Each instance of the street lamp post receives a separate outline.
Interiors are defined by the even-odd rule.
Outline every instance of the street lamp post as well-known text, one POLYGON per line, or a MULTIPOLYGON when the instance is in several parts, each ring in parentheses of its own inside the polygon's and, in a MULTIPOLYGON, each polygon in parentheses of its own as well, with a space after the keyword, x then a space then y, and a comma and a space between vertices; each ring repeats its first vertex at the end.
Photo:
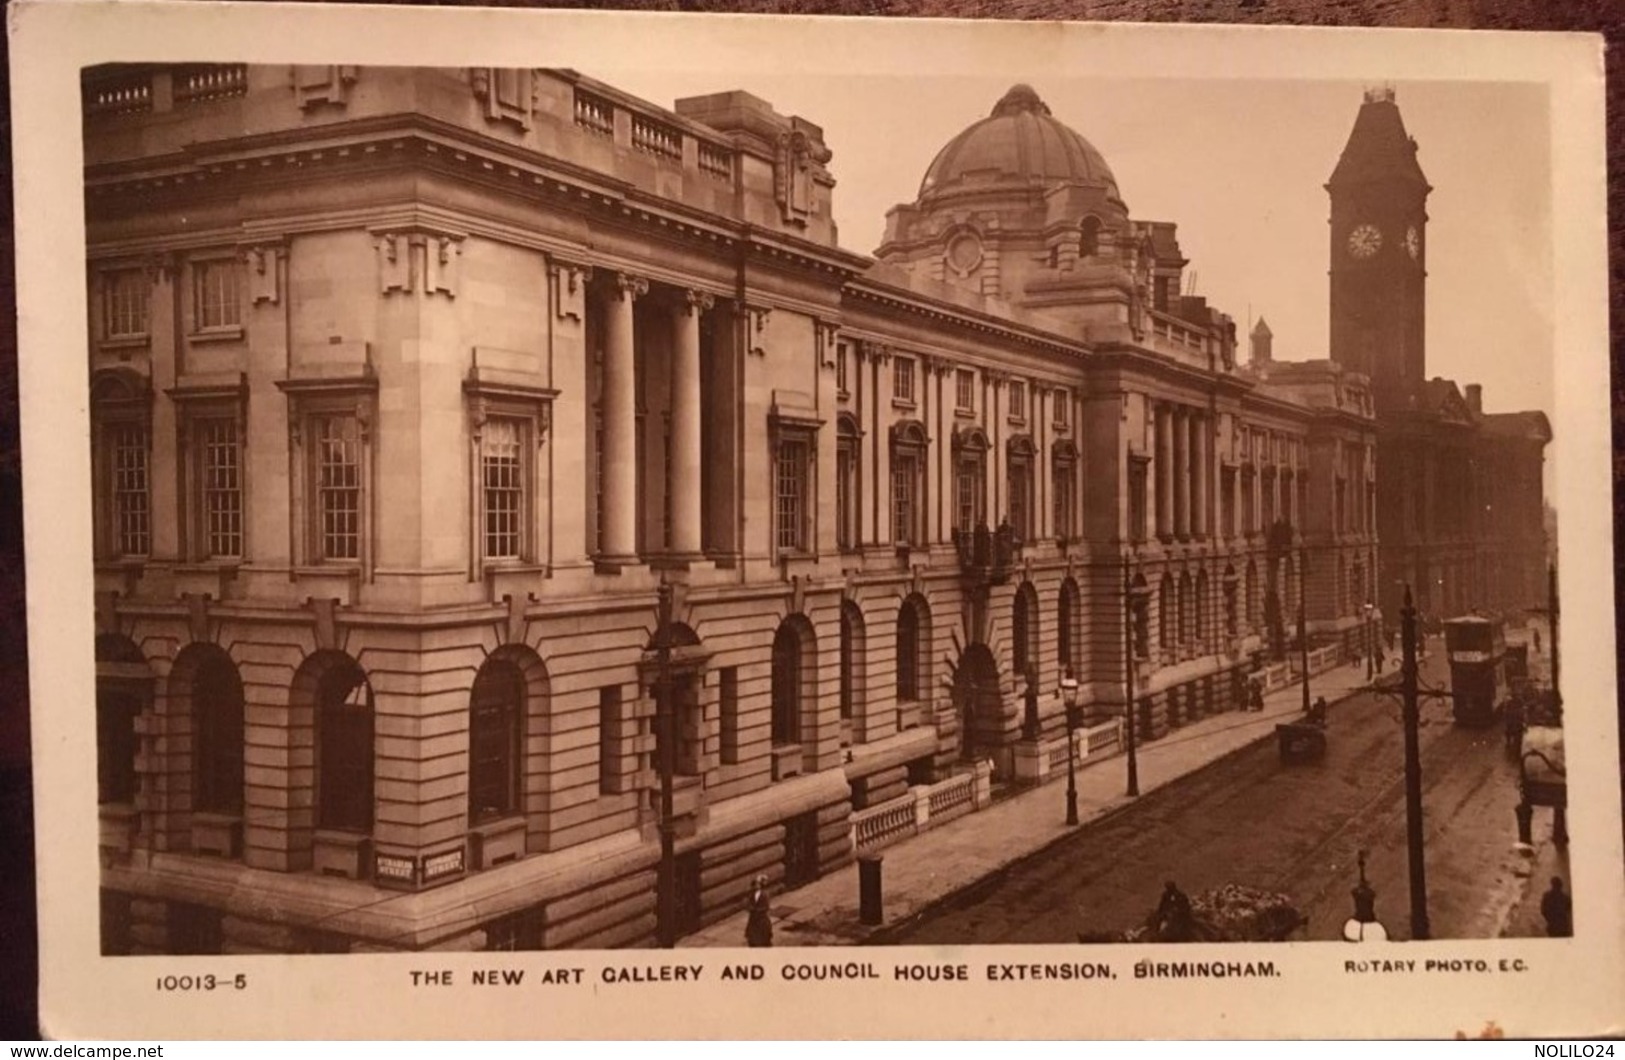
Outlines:
POLYGON ((1127 784, 1126 795, 1136 798, 1139 794, 1137 766, 1134 676, 1136 664, 1136 603, 1128 565, 1125 561, 1124 574, 1125 660, 1125 732, 1127 767, 1127 784))
POLYGON ((1366 679, 1368 683, 1373 679, 1375 671, 1375 663, 1376 645, 1373 633, 1374 606, 1368 599, 1364 606, 1365 649, 1366 669, 1366 679))
POLYGON ((1430 938, 1426 891, 1419 740, 1418 667, 1417 656, 1417 619, 1410 588, 1407 584, 1401 613, 1402 649, 1402 711, 1405 747, 1405 781, 1408 853, 1410 875, 1411 935, 1416 941, 1430 938))
POLYGON ((1077 826, 1079 822, 1076 781, 1076 768, 1075 737, 1077 726, 1079 683, 1069 668, 1061 679, 1060 688, 1066 713, 1067 761, 1068 767, 1066 802, 1066 822, 1068 826, 1077 826))
POLYGON ((1351 892, 1355 908, 1354 916, 1344 923, 1343 938, 1351 942, 1379 942, 1388 940, 1387 930, 1377 917, 1375 911, 1375 890, 1369 885, 1365 872, 1367 852, 1363 849, 1358 852, 1359 882, 1351 892))
POLYGON ((1306 551, 1300 546, 1299 553, 1299 578, 1298 635, 1300 652, 1302 707, 1305 714, 1310 713, 1310 686, 1309 659, 1306 622, 1306 594, 1307 566, 1306 551))
POLYGON ((660 781, 660 814, 658 826, 661 847, 658 880, 658 945, 662 948, 675 948, 677 935, 673 806, 674 743, 672 694, 670 674, 670 626, 674 594, 669 583, 663 583, 659 587, 658 600, 656 700, 660 781))

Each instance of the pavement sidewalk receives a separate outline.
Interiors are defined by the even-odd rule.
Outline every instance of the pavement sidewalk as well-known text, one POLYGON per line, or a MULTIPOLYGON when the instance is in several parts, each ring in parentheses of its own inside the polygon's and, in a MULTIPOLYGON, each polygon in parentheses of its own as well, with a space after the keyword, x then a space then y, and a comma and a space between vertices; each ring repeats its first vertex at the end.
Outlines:
MULTIPOLYGON (((858 870, 855 862, 802 887, 773 897, 774 945, 793 946, 853 944, 905 921, 998 871, 1076 832, 1065 825, 1065 782, 1063 777, 994 802, 991 806, 882 849, 885 925, 865 926, 858 921, 858 870)), ((1302 716, 1302 684, 1295 683, 1267 695, 1262 712, 1224 712, 1185 725, 1137 749, 1139 788, 1142 796, 1273 734, 1276 724, 1302 716)), ((1077 779, 1080 826, 1126 806, 1126 757, 1118 755, 1079 769, 1077 779)), ((1311 677, 1311 696, 1324 696, 1331 704, 1357 693, 1365 685, 1363 668, 1346 664, 1311 677)), ((743 911, 681 939, 680 947, 742 947, 747 916, 743 911)))

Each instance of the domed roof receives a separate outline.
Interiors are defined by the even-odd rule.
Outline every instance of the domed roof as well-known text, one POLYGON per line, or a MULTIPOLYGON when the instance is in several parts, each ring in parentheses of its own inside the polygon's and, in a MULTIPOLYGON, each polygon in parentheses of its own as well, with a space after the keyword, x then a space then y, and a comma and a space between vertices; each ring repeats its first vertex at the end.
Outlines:
POLYGON ((973 124, 948 142, 933 160, 920 186, 921 199, 948 191, 951 186, 975 173, 979 182, 1003 183, 1013 181, 1041 186, 1074 181, 1104 187, 1112 198, 1120 198, 1115 180, 1102 155, 1092 144, 1052 116, 1049 108, 1029 85, 1019 84, 1011 88, 995 106, 990 116, 973 124))

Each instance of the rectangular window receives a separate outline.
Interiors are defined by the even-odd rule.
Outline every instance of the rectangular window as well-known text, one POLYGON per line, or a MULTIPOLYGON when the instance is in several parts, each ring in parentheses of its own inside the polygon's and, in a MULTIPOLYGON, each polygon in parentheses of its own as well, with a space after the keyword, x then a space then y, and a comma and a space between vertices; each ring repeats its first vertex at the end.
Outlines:
POLYGON ((493 417, 485 423, 481 437, 481 473, 483 493, 484 550, 487 559, 520 559, 523 553, 525 500, 522 438, 525 428, 519 420, 493 417))
POLYGON ((605 522, 604 517, 604 433, 602 412, 595 408, 593 415, 593 487, 594 491, 593 522, 593 538, 595 552, 602 552, 604 548, 605 522))
POLYGON ((315 418, 313 434, 316 442, 316 539, 318 558, 322 560, 356 560, 360 559, 361 521, 361 474, 359 424, 355 416, 334 415, 315 418))
POLYGON ((962 411, 973 412, 975 408, 975 374, 969 369, 959 369, 956 373, 956 408, 962 411))
POLYGON ((844 342, 838 342, 836 353, 836 382, 838 394, 844 396, 848 393, 848 374, 849 344, 844 342))
POLYGON ((970 460, 961 460, 956 477, 956 526, 963 532, 973 532, 979 521, 982 489, 978 463, 970 460))
POLYGON ((1010 523, 1020 540, 1025 541, 1031 538, 1029 521, 1030 465, 1023 461, 1011 461, 1009 467, 1008 496, 1008 512, 1010 523))
POLYGON ((487 923, 485 927, 486 941, 485 950, 507 952, 538 951, 546 948, 543 943, 545 922, 545 909, 541 906, 535 906, 506 915, 487 923))
POLYGON ((807 551, 807 498, 809 446, 807 441, 799 438, 779 441, 776 466, 775 505, 775 532, 777 547, 780 551, 807 551))
POLYGON ((111 428, 111 466, 114 533, 117 551, 121 555, 146 556, 150 549, 150 486, 149 465, 150 431, 145 425, 127 424, 111 428))
POLYGON ((1018 381, 1012 381, 1009 386, 1008 414, 1011 419, 1022 420, 1026 418, 1026 398, 1025 383, 1018 381))
POLYGON ((856 547, 858 537, 855 523, 857 511, 857 491, 856 482, 857 456, 854 439, 840 438, 837 444, 836 495, 837 545, 842 551, 856 547))
POLYGON ((1063 541, 1069 540, 1073 536, 1072 523, 1074 464, 1066 460, 1056 460, 1053 465, 1054 507, 1054 530, 1056 538, 1063 541))
POLYGON ((900 356, 894 358, 893 364, 894 374, 894 399, 901 402, 913 403, 915 399, 914 390, 914 363, 912 359, 900 356))
POLYGON ((621 690, 619 686, 606 686, 599 689, 599 739, 600 792, 606 794, 620 790, 619 781, 621 770, 620 766, 621 690))
POLYGON ((1337 531, 1342 532, 1348 530, 1348 515, 1346 503, 1346 487, 1344 479, 1340 477, 1335 482, 1335 524, 1337 531))
POLYGON ((149 285, 141 269, 123 269, 102 274, 102 337, 107 340, 145 338, 148 330, 149 285))
POLYGON ((207 558, 240 557, 243 553, 243 502, 241 448, 236 419, 219 417, 197 420, 195 428, 197 450, 195 454, 199 505, 201 546, 207 558))
POLYGON ((726 765, 736 764, 740 761, 739 730, 738 667, 725 667, 720 670, 719 691, 720 723, 720 763, 726 765))
POLYGON ((1054 426, 1058 428, 1066 428, 1069 423, 1071 397, 1070 393, 1064 390, 1060 390, 1055 393, 1053 417, 1054 426))
POLYGON ((1147 472, 1148 462, 1144 459, 1130 457, 1128 470, 1129 532, 1131 540, 1137 542, 1145 542, 1147 535, 1147 472))
POLYGON ((1171 288, 1171 278, 1166 276, 1156 276, 1153 281, 1153 309, 1165 313, 1169 311, 1171 288))
POLYGON ((917 477, 917 457, 911 454, 894 454, 892 472, 892 506, 894 542, 899 545, 911 545, 916 543, 917 477))
POLYGON ((194 280, 194 317, 196 330, 203 330, 241 326, 241 319, 237 262, 229 259, 195 262, 192 268, 194 280))
POLYGON ((1227 539, 1236 536, 1236 471, 1230 467, 1222 470, 1221 502, 1222 506, 1222 532, 1227 539))

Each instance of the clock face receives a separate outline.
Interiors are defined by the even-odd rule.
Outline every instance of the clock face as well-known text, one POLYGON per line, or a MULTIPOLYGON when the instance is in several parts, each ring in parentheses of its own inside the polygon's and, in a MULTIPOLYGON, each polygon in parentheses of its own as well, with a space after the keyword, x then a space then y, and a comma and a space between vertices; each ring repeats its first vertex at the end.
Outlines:
POLYGON ((1352 230, 1348 238, 1348 249, 1350 254, 1357 259, 1368 259, 1377 253, 1382 244, 1382 235, 1378 228, 1370 224, 1361 224, 1352 230))
POLYGON ((1413 226, 1408 228, 1405 237, 1405 245, 1408 252, 1413 260, 1418 260, 1420 253, 1420 237, 1417 229, 1413 226))

